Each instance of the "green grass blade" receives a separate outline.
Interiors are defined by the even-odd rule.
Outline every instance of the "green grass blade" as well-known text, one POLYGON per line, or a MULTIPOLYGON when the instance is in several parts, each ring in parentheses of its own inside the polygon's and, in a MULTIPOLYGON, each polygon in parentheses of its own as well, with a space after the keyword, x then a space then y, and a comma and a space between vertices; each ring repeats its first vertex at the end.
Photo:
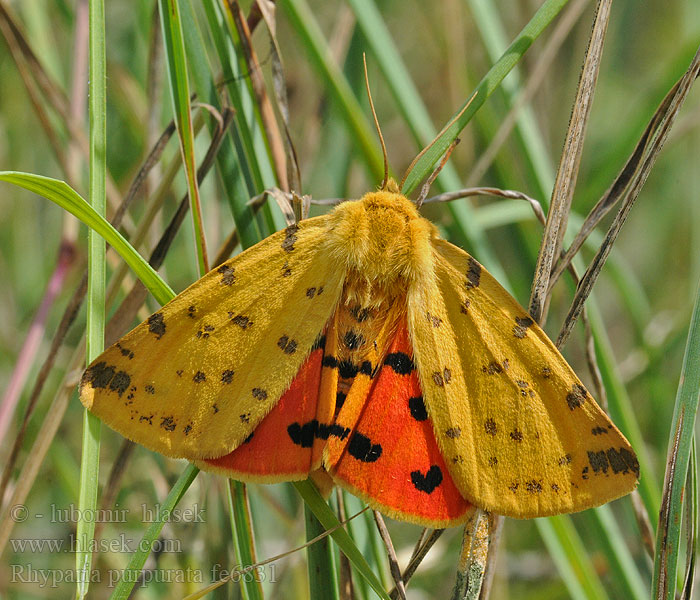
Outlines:
MULTIPOLYGON (((354 567, 367 582, 379 597, 385 600, 390 600, 381 583, 346 530, 342 528, 337 528, 330 535, 349 559, 354 567)), ((326 530, 336 528, 340 523, 334 513, 322 497, 314 485, 308 480, 293 483, 306 504, 326 530)))
POLYGON ((196 162, 194 150, 194 138, 190 102, 190 95, 187 65, 178 0, 159 0, 159 5, 168 76, 174 115, 180 143, 180 148, 187 180, 191 210, 193 220, 200 276, 204 275, 209 269, 202 219, 201 205, 196 173, 196 162))
POLYGON ((461 115, 446 130, 431 148, 423 156, 416 164, 406 180, 403 190, 408 193, 417 187, 420 182, 428 176, 435 164, 485 101, 517 63, 528 49, 566 4, 568 0, 546 0, 510 45, 477 86, 473 99, 467 109, 462 112, 463 106, 454 116, 461 115))
POLYGON ((696 293, 695 305, 691 320, 675 404, 668 451, 667 465, 659 524, 657 530, 653 583, 652 588, 657 599, 671 600, 675 597, 684 505, 688 500, 683 496, 690 492, 686 488, 686 476, 692 450, 696 414, 700 397, 700 285, 696 293))
POLYGON ((33 192, 55 203, 72 214, 100 236, 115 249, 160 304, 164 304, 171 300, 175 295, 171 288, 163 281, 157 273, 114 227, 92 208, 76 191, 63 181, 38 175, 26 173, 9 171, 0 171, 0 181, 5 181, 33 192))
MULTIPOLYGON (((310 598, 316 600, 338 600, 339 596, 337 573, 332 546, 328 536, 307 547, 307 569, 309 580, 309 586, 310 598)), ((306 538, 309 541, 324 533, 325 529, 306 503, 304 507, 306 538)))
POLYGON ((607 504, 588 512, 588 522, 596 533, 596 538, 602 545, 611 566, 611 578, 622 592, 624 598, 631 600, 646 600, 649 596, 649 589, 637 567, 620 530, 612 510, 607 504))
POLYGON ((145 563, 166 522, 170 519, 170 514, 180 501, 199 472, 198 468, 193 465, 189 464, 178 479, 157 512, 157 517, 150 525, 139 542, 137 551, 132 555, 128 565, 122 572, 121 577, 109 599, 114 600, 125 600, 131 596, 135 584, 139 581, 139 577, 145 563))
MULTIPOLYGON (((89 200, 91 208, 101 218, 106 212, 106 77, 104 0, 89 0, 89 200)), ((92 229, 88 229, 88 272, 87 295, 86 358, 88 365, 104 350, 106 266, 105 262, 106 252, 105 239, 92 229)), ((101 421, 85 409, 83 413, 83 428, 80 476, 79 515, 94 514, 97 507, 101 421)), ((95 520, 79 517, 76 526, 76 598, 86 598, 89 588, 92 558, 92 545, 95 529, 95 520)))
POLYGON ((544 519, 536 519, 535 522, 553 560, 572 599, 577 600, 607 600, 608 596, 588 556, 584 545, 568 515, 561 515, 544 519))
POLYGON ((635 417, 635 411, 632 402, 619 374, 611 343, 594 297, 591 297, 588 302, 589 317, 594 335, 596 354, 607 394, 610 412, 614 421, 625 435, 637 453, 640 465, 640 479, 638 490, 649 515, 653 527, 657 524, 660 501, 656 483, 657 479, 652 459, 646 445, 638 422, 635 417))
MULTIPOLYGON (((551 192, 555 176, 550 157, 538 123, 530 105, 526 105, 521 109, 517 118, 516 130, 521 140, 522 155, 530 164, 531 169, 538 186, 538 195, 548 196, 551 192)), ((501 17, 501 12, 492 0, 466 0, 474 19, 476 28, 480 33, 489 56, 494 62, 500 57, 507 46, 507 38, 501 17)), ((521 85, 518 69, 514 68, 508 77, 503 80, 501 87, 510 107, 514 104, 521 85)))
MULTIPOLYGON (((251 519, 245 483, 229 479, 228 494, 230 520, 233 536, 234 549, 238 563, 243 567, 254 564, 256 559, 251 519)), ((239 580, 242 598, 246 600, 262 600, 263 594, 261 582, 255 577, 248 578, 244 577, 239 580)))

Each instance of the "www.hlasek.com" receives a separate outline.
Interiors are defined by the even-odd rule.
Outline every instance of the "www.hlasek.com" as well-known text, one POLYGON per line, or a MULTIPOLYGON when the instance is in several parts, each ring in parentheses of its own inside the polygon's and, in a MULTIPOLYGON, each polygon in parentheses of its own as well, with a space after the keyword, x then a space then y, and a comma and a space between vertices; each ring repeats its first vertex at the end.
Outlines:
MULTIPOLYGON (((260 582, 265 581, 276 582, 276 564, 271 564, 249 568, 224 568, 216 563, 208 570, 190 568, 182 569, 156 569, 143 571, 126 569, 91 570, 89 579, 91 583, 106 583, 108 587, 115 587, 119 582, 135 583, 140 582, 144 587, 152 583, 201 583, 226 579, 236 583, 242 580, 248 582, 255 580, 260 582)), ((78 573, 73 569, 54 569, 34 568, 30 563, 25 565, 11 564, 11 582, 17 584, 33 584, 43 588, 56 588, 63 584, 78 583, 78 573)))
POLYGON ((128 537, 122 533, 115 537, 98 539, 88 538, 79 546, 77 536, 72 535, 67 538, 14 538, 10 540, 11 547, 15 553, 73 553, 79 550, 102 553, 110 552, 129 553, 135 552, 178 553, 182 552, 181 540, 174 538, 164 538, 151 541, 142 539, 138 540, 128 537))

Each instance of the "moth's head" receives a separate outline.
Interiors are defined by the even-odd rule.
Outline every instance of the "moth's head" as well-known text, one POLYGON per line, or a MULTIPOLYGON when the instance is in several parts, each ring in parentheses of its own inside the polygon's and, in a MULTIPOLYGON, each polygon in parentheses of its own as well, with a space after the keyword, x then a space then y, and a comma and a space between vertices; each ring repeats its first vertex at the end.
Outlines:
POLYGON ((438 235, 433 225, 419 214, 414 203, 401 194, 394 180, 389 180, 383 189, 365 194, 359 201, 345 202, 339 205, 330 216, 327 243, 332 254, 348 271, 360 274, 370 285, 391 286, 410 283, 424 276, 432 266, 430 243, 431 236, 438 235))

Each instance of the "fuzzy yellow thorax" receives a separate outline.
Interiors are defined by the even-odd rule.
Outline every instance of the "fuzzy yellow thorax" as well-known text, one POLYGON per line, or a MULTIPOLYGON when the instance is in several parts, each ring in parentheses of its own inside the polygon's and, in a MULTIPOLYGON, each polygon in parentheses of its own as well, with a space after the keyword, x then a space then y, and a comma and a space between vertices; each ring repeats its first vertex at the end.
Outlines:
POLYGON ((359 200, 341 203, 330 216, 328 234, 326 241, 330 253, 348 273, 346 281, 360 293, 381 294, 385 290, 403 291, 422 280, 432 271, 430 240, 437 236, 437 229, 419 214, 414 204, 399 192, 396 184, 391 181, 387 185, 387 189, 368 193, 359 200))

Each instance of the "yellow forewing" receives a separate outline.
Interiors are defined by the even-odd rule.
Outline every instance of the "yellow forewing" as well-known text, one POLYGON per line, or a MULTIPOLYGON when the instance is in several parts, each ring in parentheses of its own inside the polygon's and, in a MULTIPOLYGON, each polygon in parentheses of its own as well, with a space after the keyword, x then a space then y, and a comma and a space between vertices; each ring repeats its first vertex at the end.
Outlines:
POLYGON ((327 257, 322 244, 327 228, 327 217, 317 217, 281 231, 211 271, 111 347, 88 368, 80 384, 80 401, 102 420, 128 438, 165 455, 190 459, 213 458, 226 454, 242 443, 286 391, 336 307, 341 293, 344 273, 327 257))
POLYGON ((637 459, 626 439, 595 402, 549 339, 509 294, 472 257, 448 242, 433 238, 434 273, 426 285, 411 292, 408 299, 409 327, 427 410, 451 475, 466 498, 481 508, 512 517, 527 518, 577 511, 601 504, 630 492, 636 485, 639 469, 637 459))

